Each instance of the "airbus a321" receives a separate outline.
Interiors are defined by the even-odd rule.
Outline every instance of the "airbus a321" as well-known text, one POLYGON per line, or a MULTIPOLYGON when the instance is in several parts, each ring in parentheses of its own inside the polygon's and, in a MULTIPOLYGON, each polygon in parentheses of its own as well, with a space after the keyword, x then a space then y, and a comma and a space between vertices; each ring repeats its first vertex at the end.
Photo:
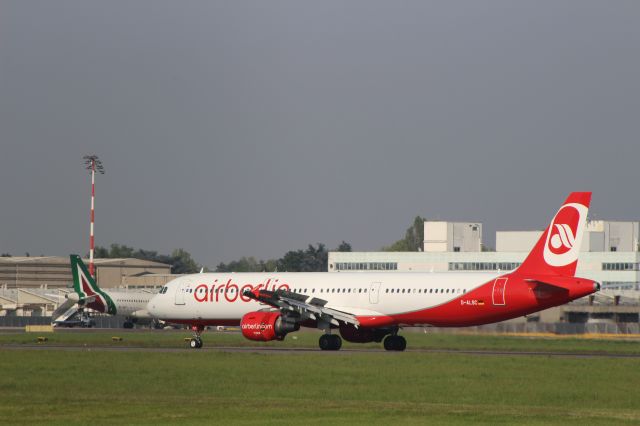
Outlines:
POLYGON ((208 325, 239 325, 245 338, 256 341, 283 340, 287 334, 299 330, 301 326, 321 329, 325 333, 318 339, 321 350, 339 350, 344 339, 350 342, 384 342, 384 349, 402 351, 406 348, 406 339, 397 333, 405 326, 463 327, 492 323, 526 315, 571 301, 599 291, 600 284, 592 280, 574 276, 591 197, 591 192, 575 192, 569 196, 522 264, 514 271, 507 273, 448 272, 444 273, 398 272, 284 273, 208 273, 183 276, 168 283, 149 301, 148 310, 154 317, 175 323, 188 324, 195 333, 189 344, 193 348, 202 347, 201 333, 208 325))

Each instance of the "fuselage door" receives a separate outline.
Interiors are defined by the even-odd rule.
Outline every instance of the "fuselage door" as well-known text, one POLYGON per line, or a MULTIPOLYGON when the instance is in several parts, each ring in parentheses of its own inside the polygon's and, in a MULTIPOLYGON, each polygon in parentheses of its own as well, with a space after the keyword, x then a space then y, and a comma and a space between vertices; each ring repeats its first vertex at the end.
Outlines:
POLYGON ((379 294, 381 283, 379 282, 372 282, 370 286, 369 293, 369 299, 371 304, 377 304, 379 300, 379 294))
POLYGON ((506 305, 505 291, 508 278, 497 278, 494 282, 492 294, 492 299, 493 305, 502 306, 506 305))
POLYGON ((175 299, 175 305, 185 305, 185 298, 186 284, 188 284, 184 281, 182 281, 178 283, 178 287, 176 288, 175 299))

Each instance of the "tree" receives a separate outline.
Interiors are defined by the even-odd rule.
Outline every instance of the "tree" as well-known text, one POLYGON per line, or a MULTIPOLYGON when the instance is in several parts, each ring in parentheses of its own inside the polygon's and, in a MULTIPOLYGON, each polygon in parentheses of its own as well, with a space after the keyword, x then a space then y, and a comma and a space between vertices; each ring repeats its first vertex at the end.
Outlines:
MULTIPOLYGON (((221 262, 216 267, 216 272, 263 272, 267 271, 294 272, 327 272, 328 252, 325 245, 318 242, 316 246, 309 244, 306 250, 294 250, 286 252, 282 258, 275 260, 259 261, 252 257, 243 257, 239 260, 230 262, 226 264, 221 262)), ((351 245, 343 240, 336 251, 351 251, 351 245)))
POLYGON ((129 258, 133 257, 134 249, 125 245, 111 244, 108 258, 129 258))
POLYGON ((171 265, 171 271, 175 274, 180 274, 195 273, 200 271, 201 267, 191 256, 188 252, 181 248, 173 250, 172 255, 164 255, 152 250, 136 249, 125 245, 111 244, 110 249, 98 246, 95 250, 95 258, 133 258, 168 264, 171 265))
POLYGON ((336 250, 336 251, 341 252, 351 252, 352 250, 352 248, 350 244, 344 241, 342 241, 342 242, 338 247, 336 250))
POLYGON ((194 273, 198 272, 202 268, 192 258, 190 253, 181 248, 173 251, 171 257, 172 273, 177 274, 183 274, 194 273))
POLYGON ((424 238, 424 217, 416 216, 411 226, 406 230, 404 238, 395 242, 389 246, 381 248, 384 251, 418 251, 422 250, 424 238))
POLYGON ((328 252, 324 244, 318 243, 316 248, 310 244, 306 250, 288 251, 278 262, 278 270, 292 272, 323 272, 327 270, 328 256, 328 252))
POLYGON ((100 246, 96 246, 94 250, 94 257, 97 258, 109 258, 109 250, 105 248, 100 246))

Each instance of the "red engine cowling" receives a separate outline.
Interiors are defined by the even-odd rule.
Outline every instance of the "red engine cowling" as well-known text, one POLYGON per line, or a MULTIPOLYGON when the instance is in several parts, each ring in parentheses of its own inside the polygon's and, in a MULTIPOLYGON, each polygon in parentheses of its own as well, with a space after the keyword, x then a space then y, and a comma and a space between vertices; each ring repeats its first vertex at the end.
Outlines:
POLYGON ((250 340, 260 341, 283 340, 287 333, 299 330, 299 324, 293 320, 284 317, 278 312, 265 312, 257 311, 245 314, 242 319, 240 324, 242 333, 244 337, 250 340))

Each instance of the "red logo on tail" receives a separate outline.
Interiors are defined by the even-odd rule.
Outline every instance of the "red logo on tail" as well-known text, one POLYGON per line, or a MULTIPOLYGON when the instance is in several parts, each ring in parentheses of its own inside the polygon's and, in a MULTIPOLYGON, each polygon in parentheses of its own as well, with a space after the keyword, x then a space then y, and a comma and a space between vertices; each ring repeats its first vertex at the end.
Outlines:
POLYGON ((579 248, 578 244, 581 240, 588 210, 586 206, 576 203, 570 203, 564 205, 558 212, 549 226, 543 253, 544 259, 548 265, 556 267, 565 266, 577 261, 579 248))
POLYGON ((575 246, 576 235, 580 219, 580 214, 576 208, 570 205, 565 206, 559 211, 554 220, 549 231, 551 236, 548 239, 548 250, 555 255, 561 255, 570 251, 575 246))

